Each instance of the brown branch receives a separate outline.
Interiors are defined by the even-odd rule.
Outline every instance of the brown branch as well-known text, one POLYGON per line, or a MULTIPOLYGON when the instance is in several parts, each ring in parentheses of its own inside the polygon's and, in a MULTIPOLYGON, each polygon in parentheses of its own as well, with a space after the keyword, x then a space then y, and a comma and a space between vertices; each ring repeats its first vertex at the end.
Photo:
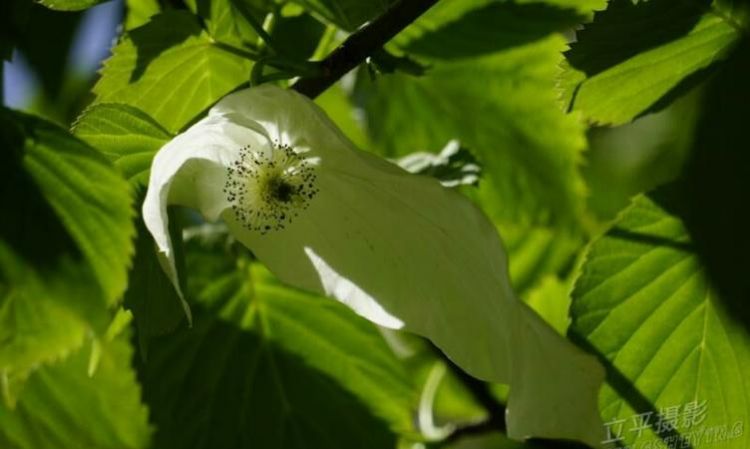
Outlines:
POLYGON ((415 20, 439 0, 399 0, 380 16, 351 34, 345 41, 320 63, 321 75, 299 79, 291 88, 311 98, 315 98, 347 73, 363 62, 371 55, 380 49, 391 39, 415 20))

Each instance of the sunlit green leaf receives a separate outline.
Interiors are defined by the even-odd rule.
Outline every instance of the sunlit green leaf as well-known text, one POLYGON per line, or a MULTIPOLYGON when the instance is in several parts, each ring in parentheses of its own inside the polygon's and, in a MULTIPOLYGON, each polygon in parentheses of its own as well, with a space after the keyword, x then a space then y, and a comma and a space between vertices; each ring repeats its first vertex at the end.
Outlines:
POLYGON ((51 9, 63 11, 74 11, 86 9, 109 0, 38 0, 39 3, 51 9))
POLYGON ((241 54, 225 45, 218 44, 203 32, 196 17, 184 11, 169 11, 153 17, 149 23, 128 33, 113 50, 113 56, 105 62, 100 81, 93 87, 97 103, 123 103, 143 110, 169 131, 177 131, 221 97, 248 80, 252 63, 241 54))
POLYGON ((63 362, 41 368, 32 375, 24 386, 21 398, 12 410, 0 403, 0 446, 7 449, 74 448, 109 449, 148 449, 151 430, 147 418, 147 411, 140 401, 140 390, 131 366, 132 352, 126 338, 120 337, 104 344, 94 375, 88 375, 91 348, 87 347, 79 350, 63 362))
POLYGON ((26 116, 22 118, 26 132, 25 152, 23 164, 35 181, 92 268, 105 295, 105 304, 112 305, 117 301, 126 284, 126 270, 132 250, 131 239, 133 235, 130 190, 124 181, 112 168, 103 156, 62 130, 37 119, 26 116))
POLYGON ((653 0, 635 4, 630 0, 613 0, 606 11, 595 14, 593 22, 577 33, 577 38, 567 55, 565 85, 567 98, 575 110, 580 110, 589 121, 604 124, 623 124, 644 113, 665 106, 676 96, 706 77, 709 69, 722 59, 742 32, 731 17, 704 1, 684 0, 653 0))
POLYGON ((750 368, 750 335, 731 321, 722 309, 706 279, 683 225, 663 193, 656 196, 657 201, 643 196, 637 197, 607 234, 592 247, 573 295, 572 332, 610 361, 609 383, 600 396, 601 411, 614 436, 619 430, 624 441, 631 447, 657 443, 659 434, 664 438, 677 438, 658 422, 674 419, 676 430, 697 449, 712 447, 721 439, 723 448, 746 448, 750 441, 748 433, 743 431, 750 418, 750 384, 746 374, 750 368), (648 419, 648 426, 640 419, 648 419))
POLYGON ((369 148, 370 145, 361 120, 356 115, 353 106, 340 82, 328 89, 315 99, 316 104, 320 106, 349 139, 360 148, 369 148))
POLYGON ((170 139, 171 135, 153 119, 141 111, 133 107, 121 104, 100 103, 87 109, 74 125, 73 130, 74 134, 107 155, 122 172, 124 176, 136 185, 143 186, 147 185, 149 171, 153 157, 160 147, 170 139))
POLYGON ((593 11, 601 10, 607 8, 607 0, 532 0, 515 0, 516 3, 521 4, 530 4, 541 3, 562 8, 571 9, 575 9, 581 13, 589 13, 593 11))
POLYGON ((267 13, 272 9, 263 4, 263 0, 186 0, 186 3, 193 12, 203 18, 207 32, 213 38, 219 41, 241 46, 246 43, 257 44, 258 37, 253 28, 247 20, 249 14, 251 20, 258 24, 262 24, 267 13))
POLYGON ((552 276, 548 276, 541 279, 535 288, 526 295, 525 302, 549 323, 553 327, 559 332, 564 335, 569 325, 569 309, 571 302, 569 294, 571 282, 552 276))
POLYGON ((158 0, 125 0, 126 10, 126 16, 124 24, 126 30, 130 30, 141 26, 147 23, 151 17, 158 14, 161 10, 158 0))

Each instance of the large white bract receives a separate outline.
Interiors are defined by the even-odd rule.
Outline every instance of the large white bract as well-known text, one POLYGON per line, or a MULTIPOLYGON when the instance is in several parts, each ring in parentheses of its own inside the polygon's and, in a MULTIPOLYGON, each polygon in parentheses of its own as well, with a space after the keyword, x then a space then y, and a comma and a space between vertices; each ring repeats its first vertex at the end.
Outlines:
POLYGON ((207 220, 224 220, 232 234, 258 257, 275 275, 288 284, 336 298, 370 321, 386 327, 407 330, 429 338, 460 366, 480 379, 511 384, 507 415, 508 434, 514 438, 536 437, 576 439, 597 447, 604 435, 597 407, 597 395, 604 376, 600 364, 559 335, 513 295, 508 276, 505 252, 494 227, 473 203, 433 179, 410 174, 387 161, 357 149, 313 102, 298 93, 267 85, 236 92, 222 99, 202 120, 164 146, 154 158, 143 213, 147 227, 154 236, 170 279, 178 286, 168 226, 167 205, 176 204, 198 209, 207 220))

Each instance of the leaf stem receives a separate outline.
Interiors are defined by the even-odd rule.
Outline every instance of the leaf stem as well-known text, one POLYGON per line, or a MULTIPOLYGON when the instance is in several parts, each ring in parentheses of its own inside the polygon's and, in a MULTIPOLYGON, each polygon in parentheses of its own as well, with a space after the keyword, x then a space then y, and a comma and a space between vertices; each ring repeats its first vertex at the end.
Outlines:
POLYGON ((245 49, 239 48, 229 44, 222 42, 214 40, 212 43, 212 45, 226 52, 251 60, 256 61, 261 58, 261 54, 245 49))
POLYGON ((337 48, 321 62, 322 75, 302 78, 293 85, 293 89, 311 98, 315 98, 351 70, 363 62, 366 58, 379 49, 437 2, 439 0, 400 0, 395 3, 382 15, 353 33, 337 48))

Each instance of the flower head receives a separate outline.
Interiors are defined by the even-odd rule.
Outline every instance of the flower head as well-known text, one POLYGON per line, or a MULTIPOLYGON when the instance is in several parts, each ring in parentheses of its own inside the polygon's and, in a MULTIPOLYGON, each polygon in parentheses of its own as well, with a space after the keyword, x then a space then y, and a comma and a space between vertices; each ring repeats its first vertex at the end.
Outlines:
POLYGON ((264 234, 271 231, 281 230, 308 207, 309 203, 319 191, 316 185, 316 177, 313 160, 297 153, 287 145, 274 144, 257 150, 249 146, 241 148, 237 158, 228 168, 224 191, 237 220, 248 229, 264 234))
POLYGON ((312 101, 296 93, 266 84, 229 95, 208 112, 208 116, 164 146, 155 157, 143 210, 146 224, 155 239, 168 274, 178 287, 172 247, 167 226, 167 204, 178 204, 198 209, 208 220, 224 219, 232 235, 248 247, 282 282, 332 297, 351 307, 356 313, 382 326, 411 331, 429 338, 458 364, 476 377, 512 385, 507 417, 509 436, 520 438, 530 436, 579 439, 597 446, 603 431, 597 409, 597 393, 604 376, 600 365, 561 337, 513 295, 507 273, 505 252, 494 227, 471 201, 433 179, 410 174, 389 162, 357 149, 312 101))

